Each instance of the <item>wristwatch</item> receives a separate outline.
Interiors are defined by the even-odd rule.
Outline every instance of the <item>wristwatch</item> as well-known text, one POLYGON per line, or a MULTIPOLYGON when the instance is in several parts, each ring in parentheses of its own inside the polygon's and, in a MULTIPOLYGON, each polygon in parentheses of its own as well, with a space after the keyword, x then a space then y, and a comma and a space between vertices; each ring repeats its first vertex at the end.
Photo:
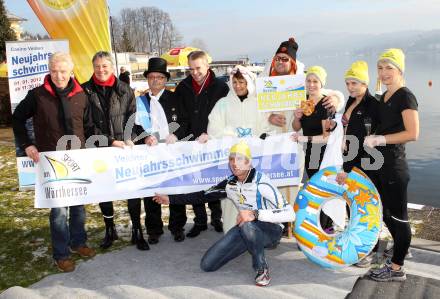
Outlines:
POLYGON ((256 220, 258 220, 259 214, 259 210, 258 209, 253 211, 255 219, 256 220))

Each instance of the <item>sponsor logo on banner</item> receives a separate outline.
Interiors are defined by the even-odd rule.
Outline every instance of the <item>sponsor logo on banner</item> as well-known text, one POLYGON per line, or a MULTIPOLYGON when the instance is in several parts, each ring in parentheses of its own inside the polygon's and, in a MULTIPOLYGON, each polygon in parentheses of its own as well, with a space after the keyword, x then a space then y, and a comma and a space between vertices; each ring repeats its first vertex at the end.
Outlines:
POLYGON ((46 154, 42 155, 44 163, 43 168, 43 177, 41 185, 43 186, 45 198, 46 200, 53 199, 58 199, 78 197, 87 196, 87 185, 92 183, 91 179, 83 177, 80 173, 81 168, 79 162, 75 161, 68 153, 64 153, 61 161, 46 154))
POLYGON ((306 99, 306 95, 304 86, 305 84, 305 74, 296 74, 298 75, 274 76, 257 78, 256 83, 258 110, 265 112, 275 111, 292 110, 296 109, 300 107, 300 103, 306 99))

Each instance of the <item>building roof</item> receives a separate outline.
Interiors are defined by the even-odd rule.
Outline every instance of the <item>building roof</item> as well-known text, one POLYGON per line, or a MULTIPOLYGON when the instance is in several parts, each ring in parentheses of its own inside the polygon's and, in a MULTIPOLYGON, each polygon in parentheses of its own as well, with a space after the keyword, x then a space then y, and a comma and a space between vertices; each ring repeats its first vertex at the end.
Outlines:
POLYGON ((19 21, 24 22, 22 21, 27 21, 27 19, 23 18, 20 17, 13 14, 9 12, 7 12, 7 17, 9 21, 19 21))

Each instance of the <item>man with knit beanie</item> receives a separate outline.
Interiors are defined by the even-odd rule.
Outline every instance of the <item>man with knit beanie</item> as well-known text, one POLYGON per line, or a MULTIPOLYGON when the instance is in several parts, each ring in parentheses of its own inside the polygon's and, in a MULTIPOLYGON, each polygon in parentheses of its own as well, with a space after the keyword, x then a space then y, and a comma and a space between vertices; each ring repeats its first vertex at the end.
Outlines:
MULTIPOLYGON (((276 51, 269 65, 266 66, 265 70, 260 76, 274 76, 293 75, 304 72, 304 65, 296 59, 298 49, 298 45, 294 38, 292 37, 286 41, 282 42, 276 51)), ((271 113, 269 116, 269 121, 275 128, 277 132, 284 132, 291 131, 291 126, 293 119, 293 110, 288 113, 271 113)), ((344 105, 344 97, 342 92, 324 89, 323 92, 326 96, 323 103, 325 108, 329 109, 331 108, 337 111, 341 110, 344 105)))
MULTIPOLYGON (((299 74, 304 72, 304 64, 297 60, 298 45, 294 38, 292 37, 285 41, 282 42, 277 49, 272 59, 260 76, 278 76, 299 74)), ((278 133, 292 132, 293 130, 292 126, 294 118, 294 110, 288 110, 288 111, 268 113, 268 119, 274 131, 278 133)), ((344 105, 344 95, 338 91, 323 89, 322 91, 325 96, 323 104, 325 108, 331 108, 337 111, 341 110, 344 105)), ((292 204, 298 192, 298 186, 288 186, 279 188, 284 197, 292 204)), ((304 163, 301 155, 299 158, 300 171, 299 176, 302 177, 304 163)), ((302 150, 297 152, 302 155, 302 150)))
MULTIPOLYGON (((136 105, 135 96, 129 85, 119 80, 114 74, 114 66, 112 57, 110 53, 103 51, 99 51, 93 56, 92 60, 94 72, 90 80, 83 84, 83 88, 87 95, 91 106, 93 118, 96 128, 96 135, 100 135, 101 138, 99 146, 110 146, 122 148, 133 145, 133 141, 137 135, 143 132, 142 127, 135 125, 129 136, 124 136, 124 131, 130 118, 134 118, 136 111, 136 105)), ((113 203, 111 202, 101 202, 99 205, 103 215, 106 229, 104 238, 100 246, 103 249, 109 248, 118 237, 114 222, 114 214, 113 203)), ((132 243, 137 245, 138 249, 147 250, 149 247, 143 237, 141 228, 137 227, 133 227, 132 236, 132 243)))
POLYGON ((295 213, 266 175, 253 167, 251 151, 246 142, 242 141, 230 147, 229 156, 229 167, 232 173, 230 177, 205 191, 176 195, 166 195, 156 194, 154 201, 163 204, 181 204, 202 203, 220 199, 231 201, 237 208, 239 212, 236 221, 236 225, 229 230, 226 234, 210 247, 201 260, 200 266, 203 271, 212 272, 217 270, 230 261, 246 252, 252 256, 252 266, 256 273, 255 282, 256 286, 268 286, 271 280, 270 273, 264 250, 278 244, 281 238, 282 232, 281 222, 294 221, 295 213), (266 204, 261 203, 263 198, 266 204))

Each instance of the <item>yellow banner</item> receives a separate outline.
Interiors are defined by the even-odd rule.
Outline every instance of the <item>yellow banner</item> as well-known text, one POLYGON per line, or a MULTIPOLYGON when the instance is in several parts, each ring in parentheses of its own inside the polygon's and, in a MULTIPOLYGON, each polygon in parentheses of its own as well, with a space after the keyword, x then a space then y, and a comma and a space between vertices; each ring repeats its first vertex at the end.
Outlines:
POLYGON ((70 44, 70 52, 75 64, 74 72, 77 79, 81 83, 86 81, 91 77, 93 70, 91 59, 96 52, 102 50, 111 52, 111 47, 109 27, 109 15, 106 0, 28 0, 29 4, 32 8, 51 37, 55 39, 68 39, 70 44))

